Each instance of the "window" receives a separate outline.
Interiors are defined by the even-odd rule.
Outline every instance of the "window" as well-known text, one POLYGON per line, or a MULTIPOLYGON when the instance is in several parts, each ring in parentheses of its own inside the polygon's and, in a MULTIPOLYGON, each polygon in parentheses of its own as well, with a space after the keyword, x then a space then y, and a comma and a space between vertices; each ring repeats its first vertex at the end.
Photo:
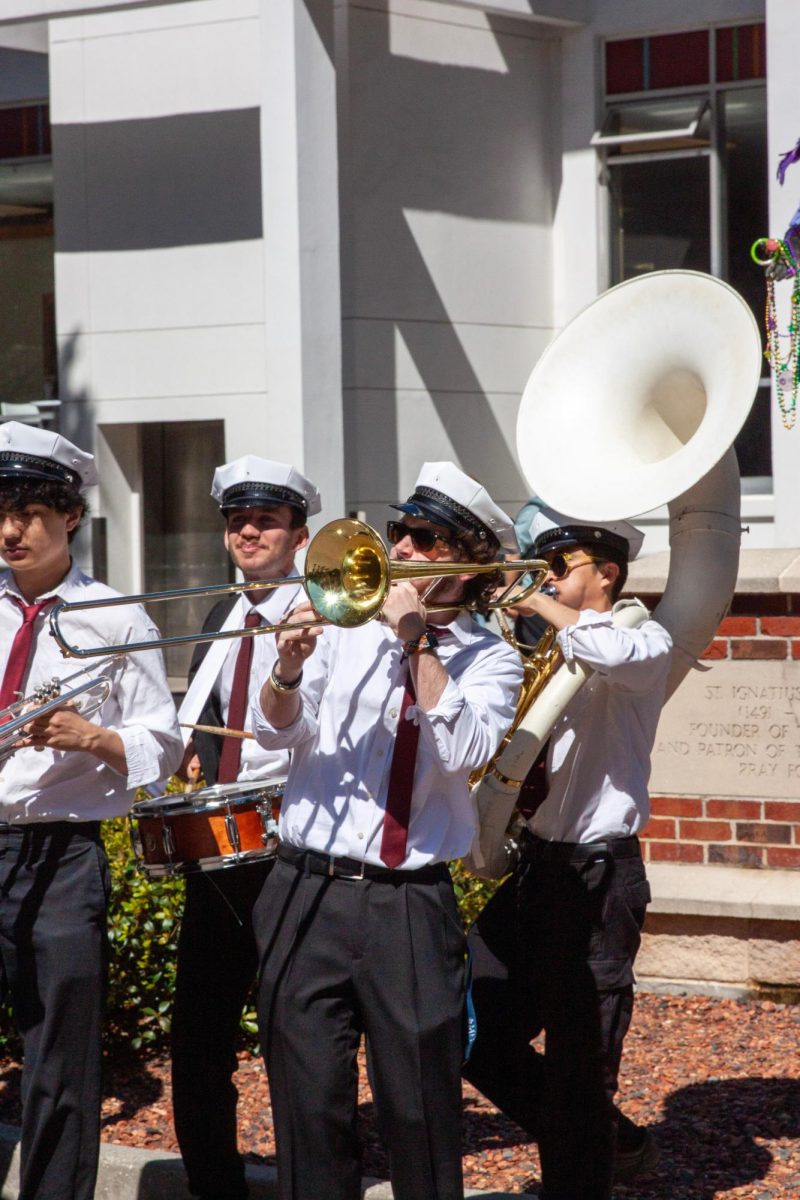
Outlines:
MULTIPOLYGON (((609 283, 614 284, 652 270, 681 268, 707 271, 731 283, 748 301, 760 325, 763 314, 764 280, 749 258, 751 242, 768 232, 765 40, 763 23, 608 42, 605 47, 606 117, 591 141, 605 157, 604 180, 608 189, 610 226, 609 283)), ((759 395, 736 445, 743 477, 770 477, 769 380, 766 364, 759 395)))
MULTIPOLYGON (((225 458, 224 425, 221 421, 146 423, 141 426, 141 450, 144 521, 144 591, 151 592, 229 582, 232 577, 232 568, 223 543, 224 522, 209 494, 214 470, 225 458)), ((151 615, 165 637, 199 632, 215 600, 206 596, 151 605, 151 615)), ((185 679, 194 648, 193 644, 165 650, 168 675, 180 686, 185 679)))
POLYGON ((4 315, 0 327, 0 416, 39 424, 52 414, 58 392, 54 282, 53 201, 49 111, 46 102, 0 106, 0 310, 4 315))

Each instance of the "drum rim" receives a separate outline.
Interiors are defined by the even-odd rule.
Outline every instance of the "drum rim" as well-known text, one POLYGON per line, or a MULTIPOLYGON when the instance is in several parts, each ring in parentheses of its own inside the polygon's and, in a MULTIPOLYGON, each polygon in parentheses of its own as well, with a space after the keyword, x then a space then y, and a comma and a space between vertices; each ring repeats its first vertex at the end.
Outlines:
POLYGON ((137 867, 147 878, 174 878, 242 866, 252 863, 276 859, 278 838, 275 833, 274 844, 265 845, 263 849, 256 849, 220 856, 212 856, 187 862, 174 862, 150 864, 143 860, 137 860, 137 867))
POLYGON ((261 794, 266 802, 270 803, 276 795, 283 795, 286 783, 284 779, 271 782, 250 781, 240 784, 216 784, 190 793, 166 793, 160 796, 134 802, 129 811, 129 817, 151 817, 209 811, 220 808, 234 807, 243 802, 252 803, 254 798, 261 794))

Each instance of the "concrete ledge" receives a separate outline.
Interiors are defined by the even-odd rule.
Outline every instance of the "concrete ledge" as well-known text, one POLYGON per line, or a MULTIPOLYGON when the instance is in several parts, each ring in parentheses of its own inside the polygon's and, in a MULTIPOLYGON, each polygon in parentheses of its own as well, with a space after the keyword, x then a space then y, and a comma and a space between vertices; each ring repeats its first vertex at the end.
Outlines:
MULTIPOLYGON (((800 593, 800 554, 797 548, 778 549, 742 550, 736 588, 736 594, 781 593, 800 593)), ((624 594, 661 594, 666 586, 670 556, 668 551, 660 551, 635 561, 631 564, 624 594)))
MULTIPOLYGON (((186 1186, 182 1162, 179 1156, 171 1153, 145 1150, 102 1143, 95 1200, 192 1200, 186 1186)), ((19 1200, 19 1129, 0 1124, 0 1200, 19 1200)), ((247 1178, 251 1200, 273 1200, 277 1195, 276 1171, 272 1167, 247 1164, 247 1178)), ((393 1200, 389 1183, 366 1179, 362 1183, 362 1197, 366 1200, 393 1200)), ((481 1197, 485 1200, 519 1200, 508 1193, 466 1190, 465 1197, 481 1197)))
POLYGON ((695 915, 800 922, 800 871, 760 869, 727 866, 660 863, 650 863, 646 867, 653 897, 649 913, 695 915))
POLYGON ((754 992, 751 985, 720 984, 714 981, 704 981, 676 979, 663 980, 656 977, 636 976, 635 992, 664 996, 687 996, 708 997, 716 999, 754 999, 754 992))

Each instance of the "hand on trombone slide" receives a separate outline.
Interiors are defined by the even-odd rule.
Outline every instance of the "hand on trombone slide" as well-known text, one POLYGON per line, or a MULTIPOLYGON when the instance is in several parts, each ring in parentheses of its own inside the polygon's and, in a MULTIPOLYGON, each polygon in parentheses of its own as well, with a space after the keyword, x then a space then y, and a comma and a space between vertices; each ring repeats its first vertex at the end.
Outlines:
POLYGON ((306 601, 295 607, 284 620, 287 627, 276 632, 276 641, 278 656, 278 674, 284 682, 291 682, 301 675, 304 662, 315 650, 317 641, 324 627, 318 623, 319 615, 310 602, 306 601))

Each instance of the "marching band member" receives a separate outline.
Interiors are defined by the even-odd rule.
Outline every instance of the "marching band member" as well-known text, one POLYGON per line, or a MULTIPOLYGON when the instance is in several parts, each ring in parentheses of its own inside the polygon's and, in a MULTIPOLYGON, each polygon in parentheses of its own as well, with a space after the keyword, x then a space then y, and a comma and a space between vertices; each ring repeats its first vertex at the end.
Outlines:
MULTIPOLYGON (((192 1194, 208 1200, 239 1200, 247 1195, 244 1165, 237 1142, 236 1042, 243 1006, 256 975, 257 957, 252 928, 252 908, 273 862, 269 859, 186 876, 186 899, 179 940, 176 989, 171 1031, 173 1104, 175 1126, 192 1194)), ((224 545, 246 583, 296 576, 295 556, 308 542, 307 517, 320 512, 320 498, 314 485, 290 465, 250 455, 216 468, 211 493, 225 520, 224 545)), ((249 703, 276 659, 275 637, 270 634, 199 644, 190 667, 190 688, 180 710, 181 721, 243 731, 249 729, 249 703)), ((188 742, 182 774, 196 777, 201 771, 207 785, 255 781, 282 782, 288 773, 289 755, 285 750, 264 750, 256 741, 197 732, 188 742)), ((278 623, 303 595, 300 583, 226 596, 208 613, 203 632, 278 623)))
MULTIPOLYGON (((430 599, 453 607, 433 618, 443 629, 428 628, 424 599, 430 580, 399 581, 392 586, 381 619, 353 629, 315 627, 313 608, 305 604, 291 619, 306 616, 308 627, 278 634, 277 661, 262 690, 253 728, 265 748, 292 748, 293 756, 281 817, 278 861, 257 902, 254 920, 261 961, 259 1019, 272 1096, 280 1196, 285 1200, 357 1200, 361 1193, 361 1156, 356 1131, 357 1085, 356 1056, 361 1035, 366 1033, 378 1122, 389 1153, 395 1200, 461 1200, 461 1061, 464 1049, 465 942, 446 862, 467 853, 477 822, 466 779, 491 756, 512 719, 522 674, 516 652, 457 607, 496 585, 496 577, 444 576, 430 599), (303 669, 312 654, 322 666, 311 680, 303 669)), ((492 562, 503 547, 516 547, 510 522, 481 486, 450 463, 426 463, 408 502, 398 506, 404 518, 388 526, 393 558, 402 562, 492 562)))
MULTIPOLYGON (((578 660, 595 672, 553 727, 543 771, 534 766, 525 784, 530 805, 518 866, 481 912, 469 936, 474 968, 473 989, 478 1035, 464 1076, 539 1142, 544 1200, 607 1200, 611 1193, 619 1115, 613 1104, 624 1037, 630 1023, 633 1000, 633 964, 650 895, 636 834, 648 820, 650 755, 663 700, 673 644, 666 630, 650 618, 636 628, 620 628, 609 619, 643 535, 627 522, 588 526, 543 507, 532 516, 532 556, 548 560, 555 597, 536 592, 515 608, 518 614, 539 616, 555 628, 565 661, 578 660), (529 1042, 544 1029, 545 1052, 534 1051, 529 1042)), ((631 1175, 653 1164, 658 1152, 651 1138, 626 1120, 626 1133, 640 1136, 639 1146, 628 1140, 616 1168, 627 1165, 631 1175)))
MULTIPOLYGON (((108 951, 106 926, 109 874, 100 834, 100 820, 126 813, 137 789, 170 774, 180 759, 181 741, 160 653, 146 650, 105 668, 113 687, 97 712, 86 718, 71 704, 32 720, 14 755, 3 764, 0 797, 0 990, 9 992, 24 1046, 20 1195, 27 1200, 92 1200, 98 1164, 101 1091, 101 1028, 105 998, 108 951)), ((70 543, 87 509, 81 490, 98 482, 93 457, 54 433, 9 421, 0 427, 0 552, 9 568, 0 575, 0 709, 54 677, 74 673, 48 631, 48 615, 54 604, 106 598, 116 593, 83 573, 71 559, 70 543)), ((121 607, 70 617, 101 642, 146 641, 159 635, 140 607, 121 607)))

